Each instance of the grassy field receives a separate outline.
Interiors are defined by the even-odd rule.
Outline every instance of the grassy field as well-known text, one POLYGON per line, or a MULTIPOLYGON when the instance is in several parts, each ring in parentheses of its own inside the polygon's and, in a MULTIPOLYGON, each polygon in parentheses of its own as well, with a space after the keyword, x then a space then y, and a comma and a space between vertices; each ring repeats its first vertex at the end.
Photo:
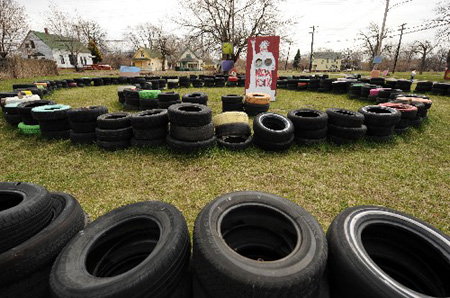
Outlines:
MULTIPOLYGON (((170 151, 165 147, 153 149, 131 149, 114 152, 105 152, 94 145, 86 146, 76 146, 67 141, 48 141, 35 137, 22 136, 0 118, 0 144, 2 152, 0 167, 0 181, 25 181, 40 184, 52 191, 63 191, 71 194, 79 200, 86 211, 94 218, 122 205, 145 200, 160 200, 172 203, 184 213, 192 232, 194 220, 202 207, 216 196, 238 190, 255 190, 273 193, 287 198, 302 206, 316 217, 326 230, 333 218, 346 207, 364 204, 380 205, 393 208, 416 216, 450 234, 450 98, 432 96, 433 104, 428 119, 420 129, 414 129, 388 143, 376 143, 365 141, 343 146, 327 144, 310 147, 294 146, 285 153, 269 153, 254 147, 242 152, 232 152, 215 148, 211 150, 190 155, 181 155, 170 151)), ((286 115, 289 110, 304 107, 309 107, 323 110, 330 107, 356 109, 368 103, 362 101, 350 100, 344 95, 334 95, 319 93, 279 90, 278 101, 271 105, 270 111, 286 115)), ((105 86, 56 91, 49 99, 76 107, 88 105, 106 105, 112 112, 120 109, 115 86, 105 86)), ((221 111, 220 97, 224 94, 243 93, 243 88, 199 89, 209 94, 209 105, 215 114, 221 111)), ((0 90, 10 89, 12 81, 0 82, 0 90)), ((193 88, 177 90, 182 94, 193 91, 193 88)))

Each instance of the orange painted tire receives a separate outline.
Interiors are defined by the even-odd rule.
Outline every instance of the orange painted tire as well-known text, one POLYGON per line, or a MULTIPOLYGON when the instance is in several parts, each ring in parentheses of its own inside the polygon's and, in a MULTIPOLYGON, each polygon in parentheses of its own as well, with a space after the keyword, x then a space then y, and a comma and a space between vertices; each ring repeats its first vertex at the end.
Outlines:
POLYGON ((400 111, 401 112, 406 112, 417 111, 418 109, 412 105, 400 103, 393 103, 390 102, 386 103, 382 103, 378 105, 383 106, 384 106, 393 108, 400 111))
POLYGON ((247 103, 254 104, 258 104, 262 105, 269 104, 270 102, 270 95, 261 93, 249 93, 245 95, 245 100, 247 103))

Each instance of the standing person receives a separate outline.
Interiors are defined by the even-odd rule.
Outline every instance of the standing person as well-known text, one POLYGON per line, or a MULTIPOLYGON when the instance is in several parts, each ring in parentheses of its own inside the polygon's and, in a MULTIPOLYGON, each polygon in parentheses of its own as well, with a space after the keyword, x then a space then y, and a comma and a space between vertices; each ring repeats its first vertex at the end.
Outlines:
POLYGON ((411 77, 410 80, 412 83, 414 79, 416 74, 416 70, 414 68, 411 73, 411 77))

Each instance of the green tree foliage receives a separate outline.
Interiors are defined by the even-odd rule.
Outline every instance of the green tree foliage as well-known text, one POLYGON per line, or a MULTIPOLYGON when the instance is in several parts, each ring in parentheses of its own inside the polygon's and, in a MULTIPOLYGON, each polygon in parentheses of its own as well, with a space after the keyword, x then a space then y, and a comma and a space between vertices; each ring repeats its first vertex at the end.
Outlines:
POLYGON ((293 67, 296 71, 299 68, 300 64, 301 54, 300 56, 300 51, 299 48, 294 58, 293 65, 293 67))
POLYGON ((93 60, 94 64, 96 64, 103 61, 103 56, 94 40, 92 39, 90 39, 88 44, 88 48, 93 56, 94 56, 93 60))

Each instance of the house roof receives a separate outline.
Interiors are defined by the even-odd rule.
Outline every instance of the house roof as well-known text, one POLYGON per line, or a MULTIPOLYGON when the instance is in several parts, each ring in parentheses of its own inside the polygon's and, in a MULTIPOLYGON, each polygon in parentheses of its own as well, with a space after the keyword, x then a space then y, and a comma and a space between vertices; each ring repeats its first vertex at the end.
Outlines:
POLYGON ((140 47, 135 53, 133 57, 133 60, 148 60, 151 58, 158 58, 162 58, 162 56, 160 52, 156 50, 148 49, 149 48, 140 47), (142 57, 136 57, 137 53, 142 50, 150 57, 150 58, 142 57))
POLYGON ((316 52, 313 54, 314 58, 319 59, 341 59, 341 53, 335 52, 316 52))
POLYGON ((179 57, 178 62, 197 62, 201 60, 198 56, 193 50, 188 47, 188 48, 185 49, 180 56, 180 58, 179 57), (185 57, 186 58, 181 58, 188 50, 192 55, 191 54, 191 58, 185 57))
MULTIPOLYGON (((33 31, 31 31, 35 36, 41 40, 48 46, 52 49, 65 50, 67 50, 67 48, 64 41, 65 38, 54 34, 47 34, 43 32, 33 31)), ((75 41, 75 45, 80 49, 80 52, 85 53, 90 53, 90 52, 81 42, 77 41, 75 41)))

